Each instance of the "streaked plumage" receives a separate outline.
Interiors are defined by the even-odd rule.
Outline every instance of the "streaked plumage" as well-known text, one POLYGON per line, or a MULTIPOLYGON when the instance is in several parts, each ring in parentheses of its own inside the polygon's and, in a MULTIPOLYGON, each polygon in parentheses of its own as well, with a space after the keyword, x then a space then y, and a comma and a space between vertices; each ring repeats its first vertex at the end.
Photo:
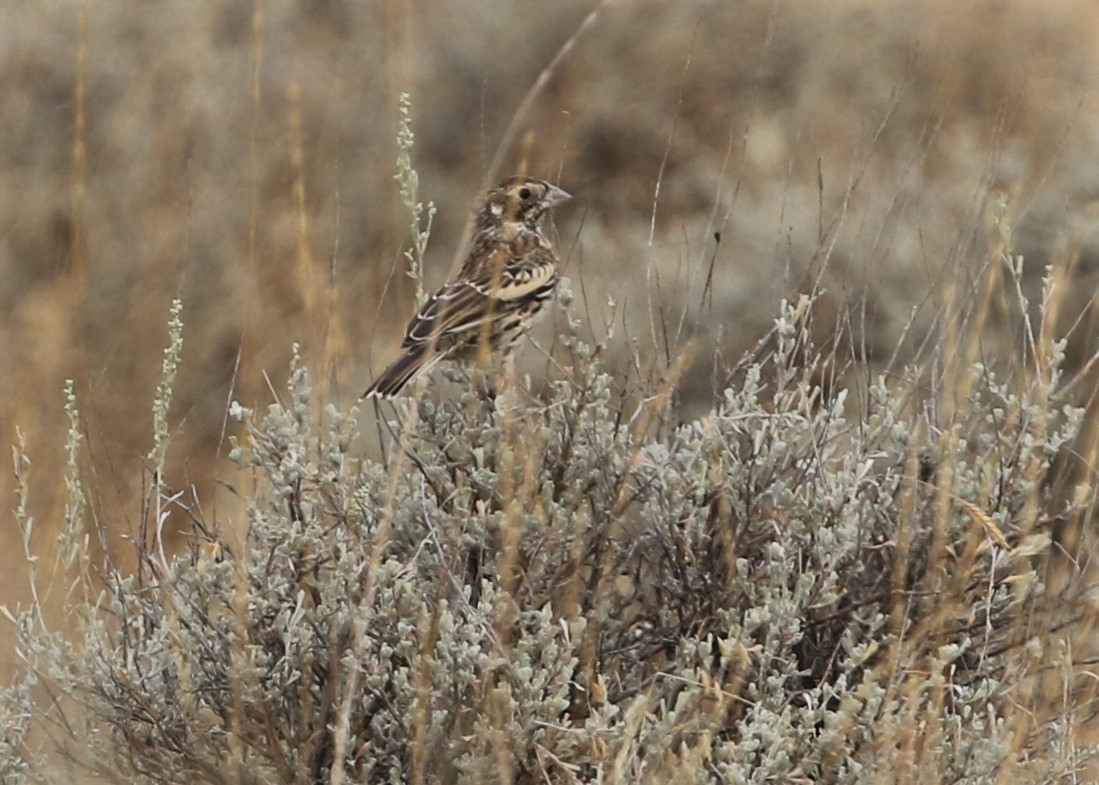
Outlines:
POLYGON ((442 359, 476 359, 481 349, 488 355, 509 356, 551 295, 558 281, 557 257, 543 230, 544 217, 551 209, 571 198, 566 192, 542 180, 514 176, 489 191, 476 217, 473 245, 457 276, 428 299, 410 321, 403 341, 401 356, 380 375, 362 397, 393 397, 417 374, 442 359))

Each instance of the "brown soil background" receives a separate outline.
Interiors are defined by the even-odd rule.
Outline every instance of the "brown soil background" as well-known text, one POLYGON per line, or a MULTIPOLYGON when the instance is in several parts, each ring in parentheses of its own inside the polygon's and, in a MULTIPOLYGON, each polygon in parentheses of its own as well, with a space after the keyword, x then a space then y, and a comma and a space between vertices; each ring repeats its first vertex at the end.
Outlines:
MULTIPOLYGON (((12 445, 22 429, 32 465, 33 544, 50 563, 64 501, 64 379, 77 379, 93 510, 114 544, 137 525, 170 300, 184 299, 184 358, 176 390, 170 484, 193 487, 217 516, 214 475, 224 471, 223 415, 230 396, 263 407, 284 379, 293 341, 317 375, 319 400, 347 409, 392 351, 412 305, 413 287, 399 269, 409 225, 394 182, 398 94, 412 94, 421 197, 439 207, 425 269, 429 289, 445 279, 470 208, 505 128, 534 81, 595 7, 591 0, 409 2, 160 0, 145 2, 5 2, 0 12, 0 440, 12 445)), ((823 281, 837 315, 857 304, 855 335, 871 365, 888 358, 913 320, 901 351, 912 351, 933 321, 947 279, 968 287, 987 254, 991 195, 1009 194, 1017 252, 1025 254, 1033 303, 1043 265, 1072 256, 1077 283, 1065 312, 1083 319, 1069 346, 1070 362, 1081 363, 1096 347, 1092 300, 1099 286, 1093 219, 1099 155, 1099 106, 1091 92, 1099 72, 1099 6, 1091 0, 868 0, 719 2, 622 0, 604 4, 538 97, 501 174, 523 169, 560 183, 577 197, 557 220, 574 290, 585 293, 594 336, 602 339, 610 313, 619 315, 610 357, 664 351, 652 328, 662 306, 700 340, 699 364, 683 380, 688 405, 709 400, 711 348, 735 357, 767 330, 779 299, 797 294, 827 257, 823 281), (704 273, 714 260, 713 303, 700 307, 704 273)), ((9 546, 0 555, 0 603, 12 607, 28 599, 25 563, 10 511, 17 505, 10 470, 0 480, 9 546)), ((1021 339, 1007 320, 985 353, 1012 353, 1021 339)), ((536 350, 527 351, 527 370, 545 367, 536 350)))

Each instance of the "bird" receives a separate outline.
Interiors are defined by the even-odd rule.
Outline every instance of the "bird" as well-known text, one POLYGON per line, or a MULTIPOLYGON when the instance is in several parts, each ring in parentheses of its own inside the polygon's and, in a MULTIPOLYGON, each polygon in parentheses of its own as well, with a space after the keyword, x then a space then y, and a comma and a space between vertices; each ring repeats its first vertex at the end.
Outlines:
POLYGON ((408 324, 398 358, 381 373, 361 398, 395 398, 415 376, 444 359, 487 361, 496 356, 508 361, 552 294, 559 280, 557 253, 545 233, 545 221, 551 210, 572 199, 570 194, 549 182, 524 176, 512 176, 487 192, 476 212, 471 247, 457 274, 423 303, 408 324))

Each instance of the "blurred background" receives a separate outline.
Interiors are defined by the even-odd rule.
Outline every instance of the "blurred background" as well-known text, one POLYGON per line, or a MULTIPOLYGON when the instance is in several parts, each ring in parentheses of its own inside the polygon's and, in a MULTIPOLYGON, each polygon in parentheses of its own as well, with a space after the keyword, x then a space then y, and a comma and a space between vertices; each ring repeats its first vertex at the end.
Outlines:
MULTIPOLYGON (((318 399, 347 410, 394 351, 413 305, 414 286, 403 272, 409 220, 394 181, 399 94, 411 94, 421 199, 438 207, 425 266, 429 290, 448 277, 464 226, 506 129, 536 80, 567 42, 573 42, 504 152, 500 177, 520 170, 558 182, 576 198, 556 219, 578 310, 595 340, 607 338, 611 364, 674 352, 674 344, 695 338, 698 357, 683 379, 684 407, 695 412, 711 400, 713 351, 734 359, 768 331, 780 299, 808 291, 819 274, 834 321, 848 324, 853 354, 873 367, 917 351, 950 287, 970 292, 993 244, 992 205, 1004 197, 1014 251, 1027 257, 1025 284, 1034 303, 1045 264, 1069 264, 1076 282, 1063 311, 1073 331, 1068 363, 1083 364, 1096 347, 1093 299, 1099 287, 1094 205, 1099 189, 1099 108, 1092 90, 1099 72, 1099 5, 1092 0, 723 0, 558 0, 548 2, 382 0, 151 0, 145 3, 10 0, 0 6, 0 439, 14 445, 20 428, 31 464, 28 506, 35 519, 33 547, 51 554, 64 504, 64 379, 76 379, 93 513, 114 549, 138 526, 170 301, 183 299, 184 353, 170 419, 176 429, 166 477, 173 488, 193 488, 208 517, 219 517, 215 478, 224 472, 227 401, 263 407, 282 389, 294 341, 316 377, 318 399)), ((1 556, 0 603, 13 607, 28 598, 26 566, 12 520, 1 556)), ((1006 322, 981 349, 993 357, 1020 345, 1017 325, 1006 322)), ((17 502, 10 464, 0 476, 0 504, 9 520, 17 502)), ((558 313, 539 328, 543 346, 563 321, 558 313)), ((546 363, 533 347, 522 355, 535 375, 546 363)))

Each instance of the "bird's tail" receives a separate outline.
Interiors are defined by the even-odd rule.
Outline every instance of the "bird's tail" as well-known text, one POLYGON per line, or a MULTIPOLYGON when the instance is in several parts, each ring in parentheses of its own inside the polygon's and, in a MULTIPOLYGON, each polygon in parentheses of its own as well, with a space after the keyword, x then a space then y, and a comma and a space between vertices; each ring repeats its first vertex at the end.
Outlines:
POLYGON ((389 398, 397 396, 406 385, 412 379, 420 372, 431 365, 441 357, 437 354, 430 352, 428 345, 418 345, 405 348, 404 353, 379 376, 361 398, 389 398))

